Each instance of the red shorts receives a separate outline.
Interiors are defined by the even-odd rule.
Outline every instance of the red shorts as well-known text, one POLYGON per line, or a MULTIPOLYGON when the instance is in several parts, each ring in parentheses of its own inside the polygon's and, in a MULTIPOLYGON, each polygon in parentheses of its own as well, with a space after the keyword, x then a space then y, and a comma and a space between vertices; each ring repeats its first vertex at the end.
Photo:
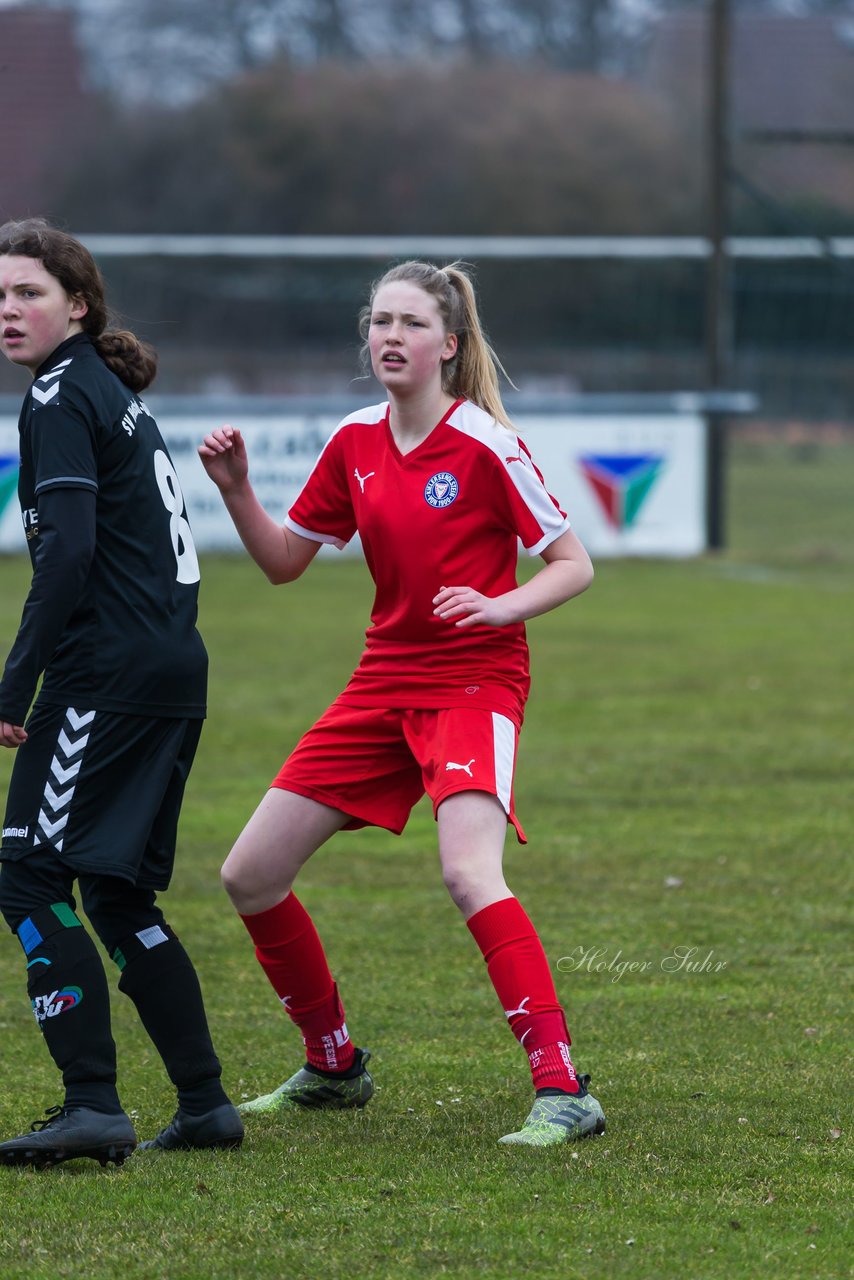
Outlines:
POLYGON ((400 835, 414 806, 426 791, 432 800, 434 815, 442 801, 452 794, 473 790, 496 795, 523 844, 527 840, 516 818, 512 791, 519 728, 507 716, 486 710, 463 708, 414 710, 363 708, 335 702, 300 741, 271 785, 300 794, 352 816, 345 829, 376 825, 400 835))

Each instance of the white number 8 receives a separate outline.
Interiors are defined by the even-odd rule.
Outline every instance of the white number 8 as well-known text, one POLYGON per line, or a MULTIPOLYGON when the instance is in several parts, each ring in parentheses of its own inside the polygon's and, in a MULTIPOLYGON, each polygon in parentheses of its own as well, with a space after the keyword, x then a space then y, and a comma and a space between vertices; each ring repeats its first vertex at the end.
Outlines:
POLYGON ((170 533, 177 564, 177 581, 184 584, 191 584, 200 581, 199 563, 189 524, 184 515, 185 504, 177 474, 165 451, 159 450, 154 453, 155 475, 163 502, 170 515, 170 533))

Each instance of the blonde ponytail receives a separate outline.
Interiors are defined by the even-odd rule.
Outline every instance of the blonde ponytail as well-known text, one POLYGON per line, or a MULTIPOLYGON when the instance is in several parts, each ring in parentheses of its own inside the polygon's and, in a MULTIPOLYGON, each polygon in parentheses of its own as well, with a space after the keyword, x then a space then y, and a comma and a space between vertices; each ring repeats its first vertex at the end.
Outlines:
POLYGON ((450 394, 468 399, 491 415, 495 420, 512 429, 512 424, 501 397, 499 382, 499 374, 513 385, 499 358, 489 343, 481 325, 474 286, 469 275, 460 263, 454 263, 441 270, 461 299, 463 323, 458 332, 458 354, 444 366, 444 389, 450 394))

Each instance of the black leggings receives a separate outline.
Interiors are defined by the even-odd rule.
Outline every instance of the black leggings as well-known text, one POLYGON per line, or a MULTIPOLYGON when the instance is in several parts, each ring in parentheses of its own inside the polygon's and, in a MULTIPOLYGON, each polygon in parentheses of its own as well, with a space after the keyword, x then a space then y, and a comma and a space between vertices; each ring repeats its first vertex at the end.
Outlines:
MULTIPOLYGON (((79 877, 49 849, 40 847, 19 861, 0 863, 0 910, 13 932, 33 914, 37 932, 46 910, 62 902, 75 911, 74 880, 78 880, 83 909, 110 957, 120 967, 119 989, 131 999, 178 1092, 179 1106, 200 1115, 228 1101, 220 1083, 221 1067, 210 1038, 199 981, 192 962, 155 903, 155 891, 112 876, 80 873, 79 877), (139 937, 140 932, 153 929, 159 936, 153 945, 139 937)), ((115 1087, 115 1050, 109 1026, 109 993, 102 963, 86 929, 70 927, 53 931, 48 941, 58 950, 48 958, 51 976, 61 974, 61 981, 75 983, 82 962, 88 965, 84 983, 91 994, 80 1005, 87 1022, 56 1017, 42 1024, 51 1054, 64 1075, 67 1103, 109 1111, 120 1106, 115 1087)), ((43 994, 36 986, 45 979, 41 970, 28 969, 30 996, 43 994)))
POLYGON ((50 848, 36 849, 21 860, 0 862, 0 910, 10 929, 15 932, 23 920, 34 912, 59 902, 67 903, 75 911, 74 880, 78 880, 82 908, 110 956, 122 940, 139 931, 155 925, 163 926, 164 920, 153 889, 140 888, 121 878, 98 874, 76 874, 73 869, 61 861, 50 848))

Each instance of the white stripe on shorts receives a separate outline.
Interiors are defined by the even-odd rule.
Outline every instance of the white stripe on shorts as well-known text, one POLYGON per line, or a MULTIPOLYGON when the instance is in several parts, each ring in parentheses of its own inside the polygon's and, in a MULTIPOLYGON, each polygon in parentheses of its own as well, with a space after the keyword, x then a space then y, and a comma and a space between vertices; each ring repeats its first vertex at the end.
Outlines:
POLYGON ((496 795, 509 817, 511 806, 511 796, 515 756, 516 731, 513 722, 506 716, 492 712, 496 795))
POLYGON ((34 834, 33 848, 50 843, 58 852, 62 851, 70 811, 85 750, 96 714, 95 710, 79 712, 74 708, 68 707, 57 741, 56 751, 51 762, 50 770, 60 790, 55 790, 49 779, 46 783, 38 818, 38 828, 34 834))

